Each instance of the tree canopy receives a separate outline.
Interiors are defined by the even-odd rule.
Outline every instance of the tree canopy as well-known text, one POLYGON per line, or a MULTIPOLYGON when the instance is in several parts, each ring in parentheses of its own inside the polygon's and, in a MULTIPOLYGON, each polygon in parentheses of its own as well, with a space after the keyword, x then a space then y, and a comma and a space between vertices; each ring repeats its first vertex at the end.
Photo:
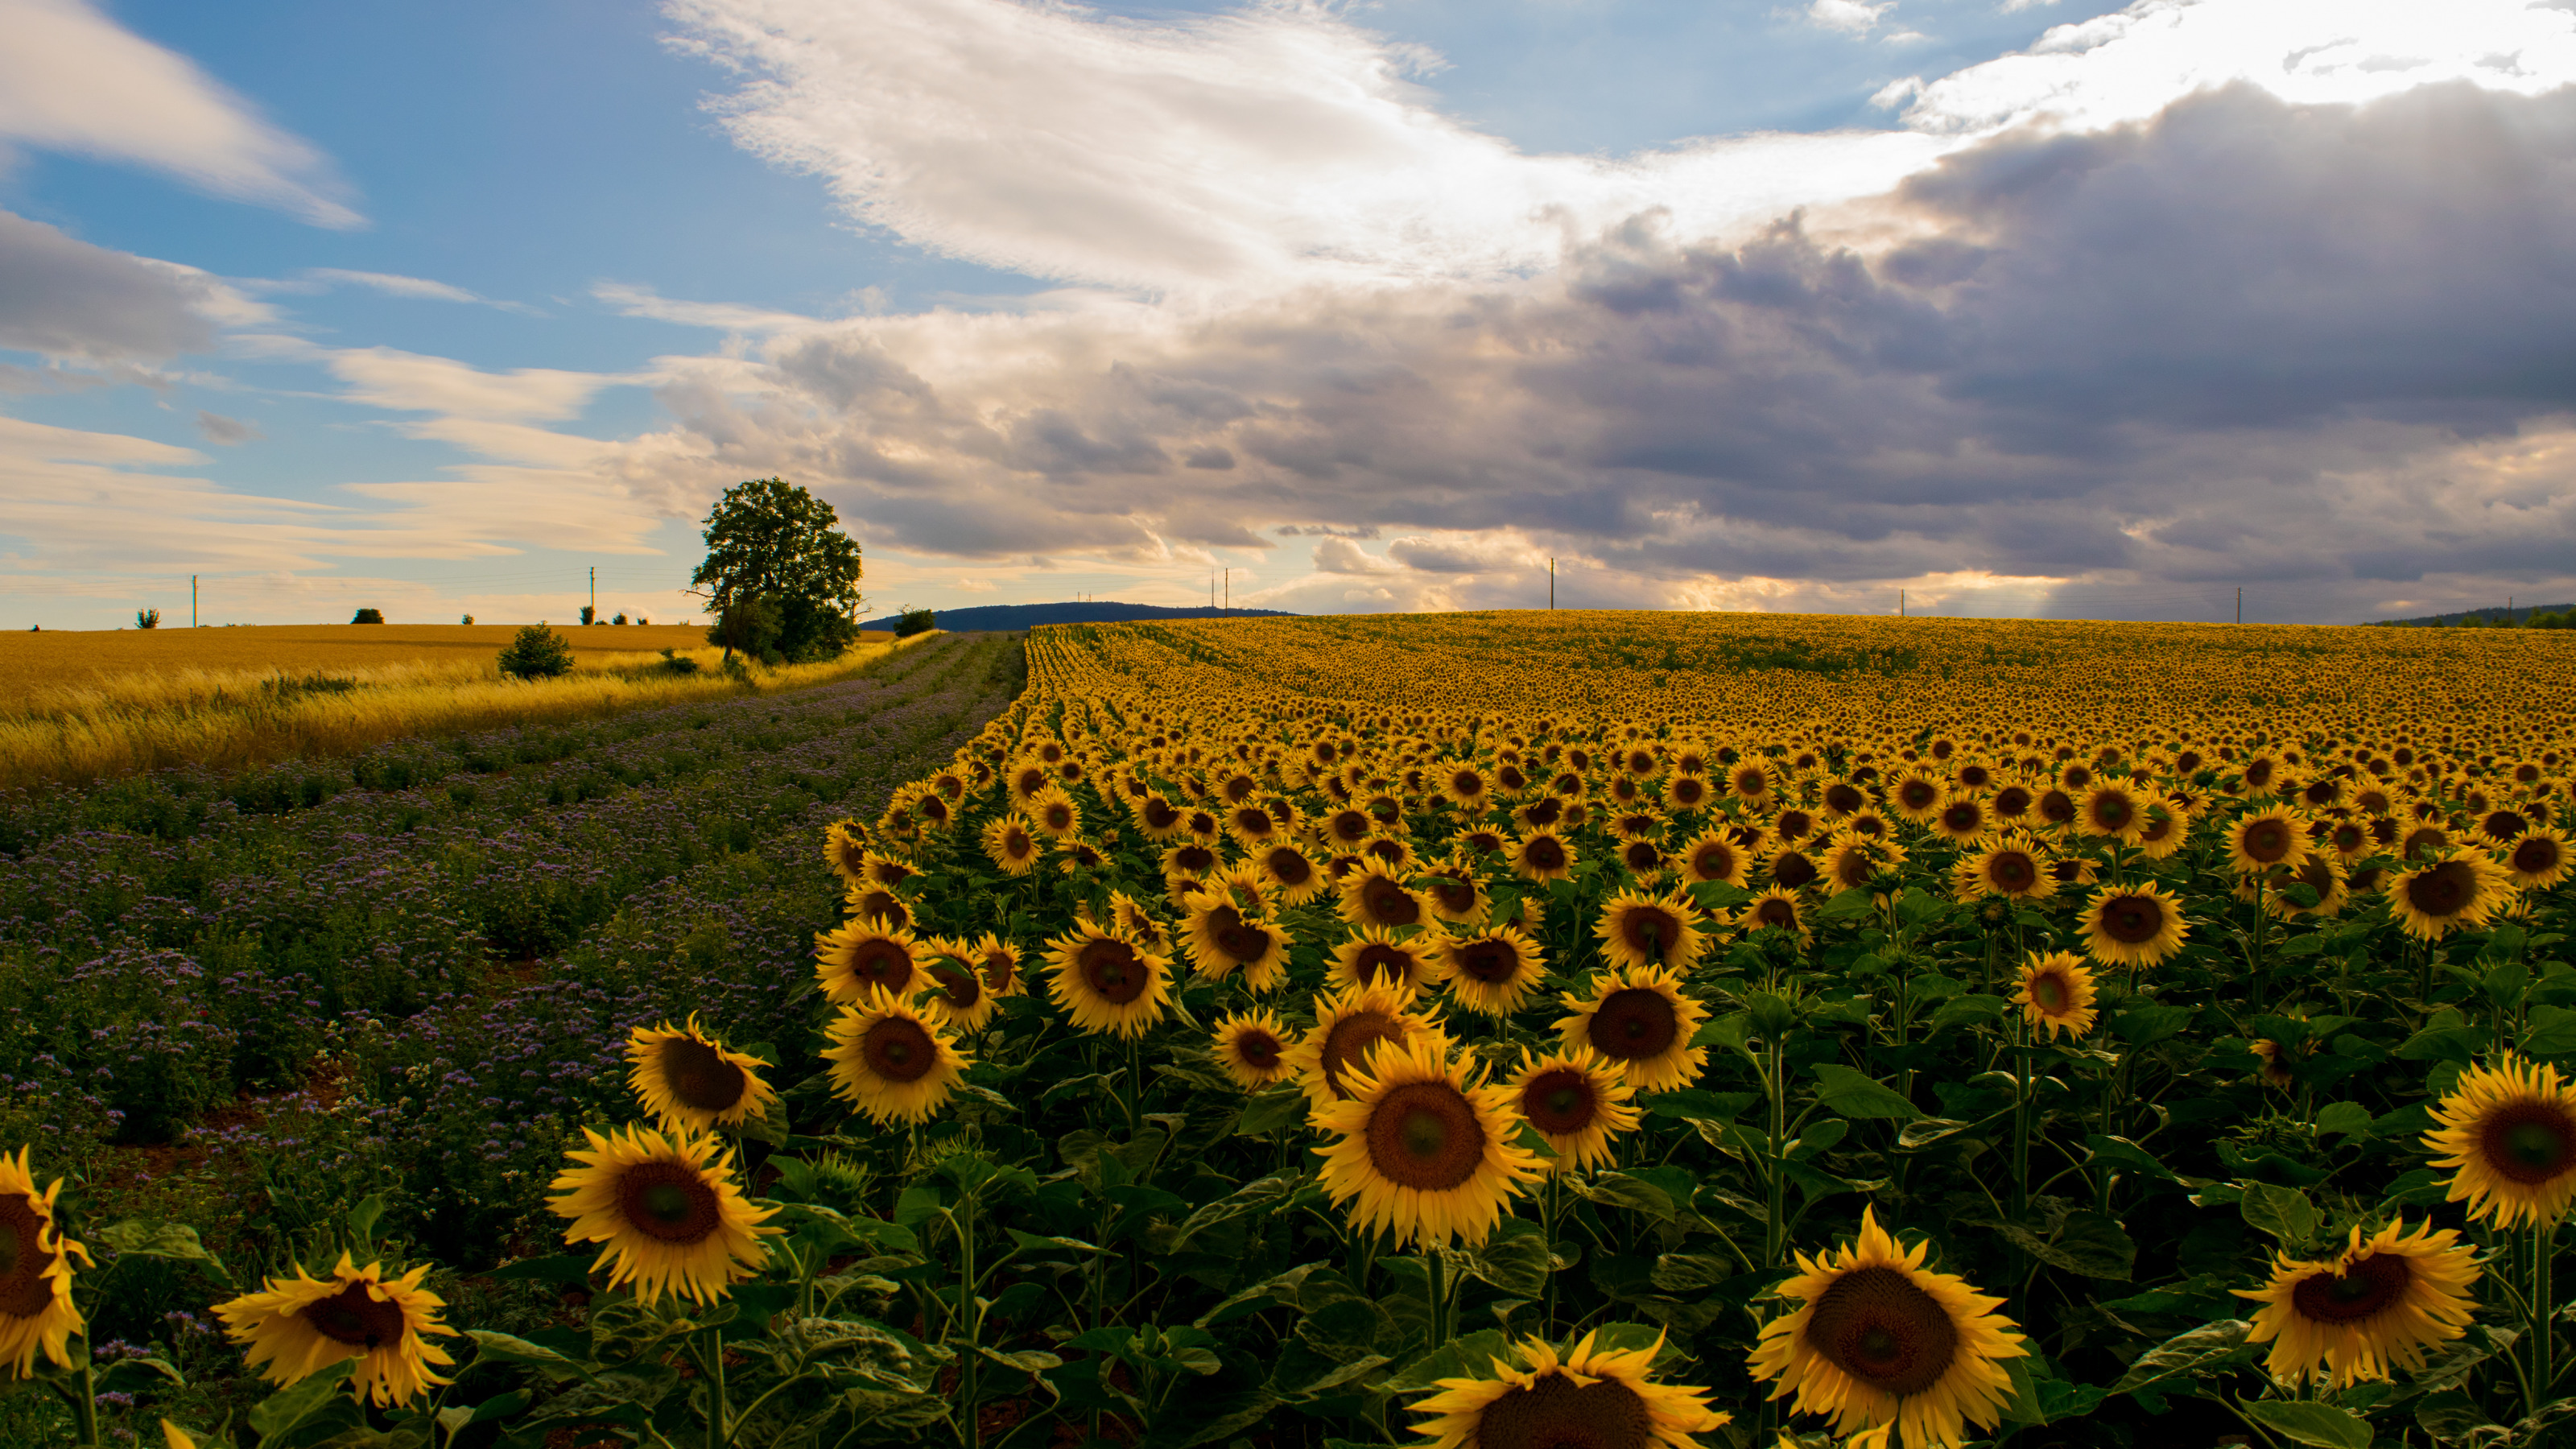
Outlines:
POLYGON ((865 603, 857 585, 863 568, 859 545, 838 529, 836 510, 801 487, 774 477, 746 481, 726 491, 705 521, 706 556, 693 576, 692 586, 707 597, 717 616, 709 641, 765 659, 809 660, 836 656, 856 640, 855 613, 865 603))

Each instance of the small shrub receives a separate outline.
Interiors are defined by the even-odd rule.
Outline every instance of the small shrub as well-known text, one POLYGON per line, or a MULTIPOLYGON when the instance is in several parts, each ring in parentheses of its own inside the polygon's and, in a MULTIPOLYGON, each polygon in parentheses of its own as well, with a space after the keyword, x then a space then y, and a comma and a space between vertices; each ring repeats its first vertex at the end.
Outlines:
POLYGON ((466 613, 461 616, 461 625, 472 626, 475 622, 475 617, 470 613, 466 613))
POLYGON ((612 625, 619 626, 623 626, 629 623, 627 616, 622 612, 615 615, 611 621, 612 625))
POLYGON ((666 648, 661 651, 660 670, 675 675, 692 675, 700 671, 700 662, 693 658, 678 656, 673 648, 666 648))
POLYGON ((580 611, 580 623, 586 627, 597 622, 595 607, 584 605, 580 611))
POLYGON ((523 627, 498 656, 498 667, 504 675, 529 680, 561 675, 571 670, 574 656, 569 642, 546 626, 541 624, 523 627))
POLYGON ((908 637, 929 631, 935 627, 935 611, 928 608, 905 608, 900 610, 894 631, 897 637, 908 637))
POLYGON ((361 607, 356 610, 351 623, 358 625, 373 624, 380 625, 386 623, 381 610, 370 607, 361 607))
POLYGON ((160 622, 161 616, 157 608, 139 609, 136 615, 137 628, 149 630, 157 628, 160 622))

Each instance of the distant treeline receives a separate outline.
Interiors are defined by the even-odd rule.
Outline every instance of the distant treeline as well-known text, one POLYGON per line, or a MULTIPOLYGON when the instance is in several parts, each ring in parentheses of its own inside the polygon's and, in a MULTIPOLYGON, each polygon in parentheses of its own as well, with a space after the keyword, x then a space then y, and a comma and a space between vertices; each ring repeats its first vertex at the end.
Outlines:
POLYGON ((2510 607, 2496 606, 2447 614, 2377 621, 2376 627, 2495 627, 2576 628, 2576 602, 2552 605, 2510 607))
MULTIPOLYGON (((1141 620, 1258 617, 1286 617, 1283 611, 1244 608, 1170 607, 1102 601, 1082 601, 1039 604, 977 606, 935 610, 935 627, 952 632, 1015 632, 1039 625, 1081 623, 1109 623, 1141 620)), ((900 614, 866 622, 862 627, 870 629, 894 629, 901 620, 900 614)))

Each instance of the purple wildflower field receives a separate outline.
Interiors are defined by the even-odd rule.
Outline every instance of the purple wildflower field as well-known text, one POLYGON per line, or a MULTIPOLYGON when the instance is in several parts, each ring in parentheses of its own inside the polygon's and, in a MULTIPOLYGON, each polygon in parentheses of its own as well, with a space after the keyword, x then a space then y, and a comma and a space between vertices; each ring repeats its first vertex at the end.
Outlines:
POLYGON ((839 888, 817 847, 830 821, 876 815, 895 786, 937 767, 1018 691, 1023 665, 1015 638, 940 636, 844 681, 789 693, 686 705, 570 725, 395 742, 349 760, 304 760, 229 777, 185 769, 74 790, 0 795, 0 1143, 29 1142, 101 1209, 162 1209, 196 1222, 229 1258, 273 1261, 370 1194, 388 1200, 387 1230, 466 1270, 519 1248, 569 1132, 624 1094, 623 1042, 631 1026, 697 1014, 729 1040, 806 1050, 814 932, 837 924, 839 888))

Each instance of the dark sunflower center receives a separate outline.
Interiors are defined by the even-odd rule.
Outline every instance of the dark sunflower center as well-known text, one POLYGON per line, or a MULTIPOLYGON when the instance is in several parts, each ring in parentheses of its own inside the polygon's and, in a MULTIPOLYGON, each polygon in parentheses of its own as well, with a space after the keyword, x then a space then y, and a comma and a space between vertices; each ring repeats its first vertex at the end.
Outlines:
POLYGON ((2449 847, 2449 837, 2447 832, 2437 827, 2427 826, 2408 833, 2403 844, 2403 854, 2410 858, 2434 853, 2449 847))
POLYGON ((854 950, 851 960, 851 974, 862 987, 881 987, 900 996, 911 984, 915 962, 901 943, 890 939, 878 938, 863 942, 854 950))
POLYGON ((911 1083, 928 1074, 936 1064, 935 1042, 922 1025, 907 1019, 895 1017, 883 1020, 870 1027, 862 1040, 862 1055, 871 1072, 879 1078, 900 1083, 911 1083))
POLYGON ((2533 1185, 2552 1181, 2576 1167, 2576 1123, 2560 1110, 2544 1102, 2520 1102, 2493 1112, 2480 1126, 2480 1155, 2490 1169, 2518 1184, 2533 1185))
POLYGON ((1237 1035, 1235 1047, 1238 1057, 1247 1064, 1257 1069, 1268 1070, 1279 1064, 1283 1051, 1283 1044, 1268 1032, 1257 1029, 1248 1029, 1237 1035))
POLYGON ((1628 947, 1648 962, 1661 962, 1680 939, 1682 925, 1670 912, 1655 906, 1633 907, 1622 916, 1619 933, 1628 947))
POLYGON ((1351 1069, 1365 1066, 1369 1054, 1381 1043, 1401 1044, 1404 1038, 1400 1025, 1391 1015, 1381 1011, 1365 1010, 1340 1018, 1328 1032, 1320 1057, 1327 1085, 1337 1099, 1348 1099, 1352 1094, 1344 1088, 1344 1074, 1351 1069))
POLYGON ((2126 796, 2115 792, 2109 792, 2093 800, 2090 807, 2092 816, 2097 826, 2115 830, 2126 828, 2134 815, 2134 805, 2126 796))
POLYGON ((1581 1072, 1563 1067, 1535 1075, 1523 1086, 1521 1104, 1525 1116, 1544 1133, 1561 1136, 1576 1134, 1592 1124, 1598 1115, 1598 1105, 1590 1082, 1581 1072))
POLYGON ((982 980, 987 989, 997 993, 1007 990, 1010 986, 1013 970, 1013 964, 1009 956, 1002 952, 996 951, 984 957, 981 966, 982 980))
POLYGON ((31 1320, 53 1302, 53 1290, 44 1275, 53 1268, 57 1255, 38 1248, 44 1225, 24 1193, 0 1198, 0 1316, 31 1320))
POLYGON ((2330 839, 2333 846, 2340 854, 2357 854, 2362 850, 2368 838, 2362 827, 2348 823, 2337 825, 2330 833, 2330 839))
POLYGON ((2374 1253, 2349 1265, 2341 1277, 2322 1271, 2300 1281, 2292 1292, 2293 1307, 2304 1319, 2340 1325, 2375 1316, 2403 1297, 2414 1275, 2408 1258, 2398 1254, 2374 1253))
POLYGON ((884 919, 891 921, 897 929, 910 924, 907 910, 890 892, 879 889, 867 892, 861 899, 857 913, 863 920, 884 919))
POLYGON ((721 1112, 737 1106, 749 1086, 744 1071, 710 1045, 684 1036, 661 1043, 660 1060, 666 1088, 683 1105, 699 1111, 721 1112))
POLYGON ((1352 844, 1364 839, 1371 833, 1371 820, 1365 812, 1357 809, 1348 809, 1335 813, 1330 824, 1331 833, 1346 844, 1352 844))
POLYGON ((1353 973, 1362 984, 1382 983, 1399 986, 1412 978, 1416 963, 1408 952, 1387 943, 1371 942, 1353 957, 1353 973))
POLYGON ((1202 875, 1214 867, 1218 859, 1215 853, 1206 847, 1194 844, 1181 847, 1174 854, 1174 863, 1183 871, 1193 875, 1202 875))
POLYGON ((1468 942, 1457 951, 1455 959, 1459 970, 1477 981, 1488 984, 1502 984, 1511 981, 1518 972, 1519 954, 1507 941, 1488 937, 1468 942))
POLYGON ((2106 900, 2097 915, 2099 929, 2114 940, 2126 945, 2139 945, 2154 940, 2165 927, 2165 913, 2161 901, 2155 897, 2139 895, 2120 895, 2106 900))
POLYGON ((1845 815, 1856 813, 1867 804, 1866 796, 1856 787, 1846 783, 1837 783, 1827 787, 1823 796, 1824 803, 1833 811, 1845 815))
POLYGON ((1096 937, 1084 945, 1077 956, 1077 969, 1093 993, 1114 1005, 1126 1005, 1143 995, 1149 983, 1144 964, 1133 948, 1123 941, 1096 937))
POLYGON ((2268 820, 2257 822, 2246 830, 2242 845, 2246 855, 2257 862, 2267 864, 2278 862, 2288 855, 2291 844, 2290 831, 2282 822, 2268 820))
POLYGON ((1558 822, 1563 816, 1562 802, 1556 796, 1549 796, 1533 803, 1524 809, 1523 816, 1531 825, 1542 827, 1550 826, 1558 822))
POLYGON ((1998 853, 1989 860, 1987 877, 2002 892, 2015 894, 2027 891, 2035 884, 2037 877, 2036 863, 2029 855, 2016 851, 1998 853))
POLYGON ((1783 851, 1770 863, 1769 872, 1773 880, 1782 887, 1796 889, 1812 883, 1822 874, 1813 859, 1800 851, 1783 851))
POLYGON ((1541 835, 1530 839, 1525 846, 1525 857, 1532 868, 1544 871, 1560 870, 1567 864, 1564 845, 1553 836, 1541 835))
POLYGON ((1692 868, 1695 875, 1704 880, 1720 880, 1732 872, 1734 859, 1731 848, 1720 842, 1711 842, 1695 852, 1692 858, 1692 868))
POLYGON ((1269 852, 1265 863, 1272 876, 1285 886, 1293 888, 1303 885, 1313 878, 1314 866, 1301 852, 1291 847, 1282 846, 1269 852))
POLYGON ((1809 1346, 1835 1366, 1877 1389, 1901 1397, 1922 1393, 1937 1384, 1955 1361, 1959 1346, 1958 1331, 1946 1309, 1896 1268, 1873 1265, 1844 1273, 1815 1301, 1805 1333, 1809 1346))
POLYGON ((1382 876, 1372 877, 1362 888, 1361 897, 1363 908, 1372 920, 1387 927, 1418 924, 1421 913, 1420 902, 1396 881, 1382 876))
POLYGON ((2066 1010, 2072 998, 2068 984, 2062 977, 2051 974, 2035 978, 2031 987, 2033 999, 2045 1012, 2054 1014, 2066 1010))
POLYGON ((1795 908, 1791 901, 1778 897, 1768 897, 1757 903, 1753 912, 1753 918, 1759 927, 1793 928, 1797 922, 1795 908))
POLYGON ((1484 791, 1484 782, 1481 775, 1471 770, 1463 770, 1454 773, 1451 780, 1452 788, 1460 795, 1471 797, 1480 796, 1484 791))
POLYGON ((2511 865, 2516 871, 2533 875, 2546 874, 2559 864, 2560 852, 2556 842, 2541 836, 2531 836, 2517 845, 2511 856, 2511 865))
POLYGON ((1460 914, 1471 912, 1476 904, 1476 891, 1471 883, 1450 878, 1438 878, 1430 883, 1429 889, 1444 910, 1460 914))
POLYGON ((1560 1370, 1538 1379, 1527 1388, 1513 1387, 1483 1409, 1474 1438, 1485 1449, 1647 1449, 1656 1442, 1647 1405, 1633 1389, 1617 1379, 1605 1378, 1580 1386, 1560 1370))
POLYGON ((1469 1180, 1484 1157, 1485 1135, 1471 1104, 1455 1087, 1443 1081, 1409 1083, 1390 1090, 1370 1114, 1365 1132, 1370 1158, 1378 1173, 1402 1187, 1428 1191, 1448 1191, 1469 1180))
POLYGON ((400 1341, 405 1328, 404 1316, 399 1304, 374 1298, 364 1283, 349 1283, 336 1293, 302 1308, 299 1315, 312 1327, 338 1343, 374 1349, 400 1341))
POLYGON ((1998 813, 2009 818, 2017 817, 2027 812, 2033 803, 2033 797, 2029 791, 2018 786, 2009 786, 1997 794, 1994 804, 1998 813))
POLYGON ((1941 820, 1944 828, 1952 832, 1973 834, 1982 823, 1982 810, 1973 802, 1962 802, 1948 806, 1942 813, 1941 820))
POLYGON ((2446 917, 2457 914, 2471 904, 2476 893, 2476 877, 2471 867, 2460 861, 2450 861, 2430 868, 2409 879, 2405 886, 2408 904, 2425 916, 2446 917))
POLYGON ((2075 818, 2077 808, 2072 798, 2062 790, 2050 790, 2039 799, 2038 808, 2042 816, 2053 823, 2063 824, 2075 818))
POLYGON ((698 1173, 677 1162, 659 1160, 642 1163, 626 1170, 618 1179, 616 1190, 621 1219, 632 1228, 662 1243, 695 1244, 712 1234, 722 1221, 717 1194, 698 1173))
POLYGON ((1672 1047, 1678 1035, 1678 1016, 1670 999, 1654 989, 1632 987, 1609 992, 1593 1015, 1587 1036, 1594 1050, 1619 1060, 1641 1060, 1655 1057, 1672 1047))
POLYGON ((973 973, 943 963, 934 965, 928 971, 939 983, 951 1005, 960 1009, 971 1009, 981 1000, 983 993, 982 985, 973 973))
POLYGON ((1937 788, 1928 782, 1910 779, 1899 786, 1899 799, 1907 809, 1926 809, 1934 802, 1938 794, 1937 788))
POLYGON ((1147 827, 1158 831, 1167 830, 1177 825, 1182 820, 1182 813, 1168 802, 1158 797, 1146 801, 1143 813, 1147 827))

